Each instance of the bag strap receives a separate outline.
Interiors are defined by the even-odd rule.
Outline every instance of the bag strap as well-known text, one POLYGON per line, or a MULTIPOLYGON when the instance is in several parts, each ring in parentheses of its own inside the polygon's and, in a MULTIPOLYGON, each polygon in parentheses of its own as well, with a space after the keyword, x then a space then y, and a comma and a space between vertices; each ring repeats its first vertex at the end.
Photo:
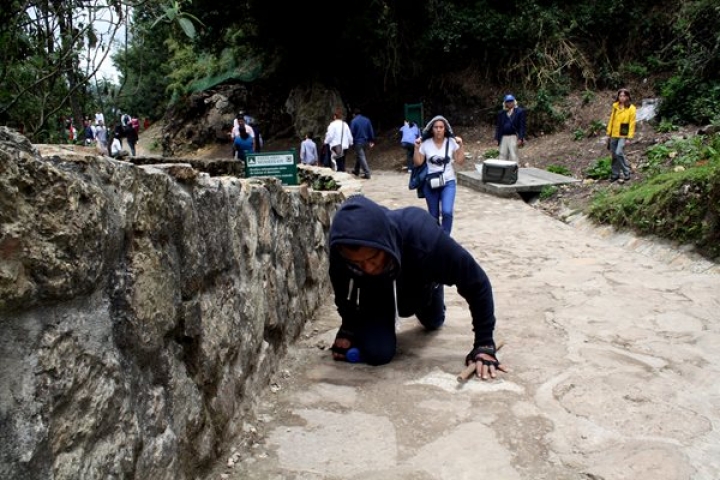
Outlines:
MULTIPOLYGON (((447 159, 448 158, 449 144, 449 138, 446 138, 446 139, 445 158, 447 159)), ((444 174, 447 164, 446 162, 443 162, 443 174, 444 174)))

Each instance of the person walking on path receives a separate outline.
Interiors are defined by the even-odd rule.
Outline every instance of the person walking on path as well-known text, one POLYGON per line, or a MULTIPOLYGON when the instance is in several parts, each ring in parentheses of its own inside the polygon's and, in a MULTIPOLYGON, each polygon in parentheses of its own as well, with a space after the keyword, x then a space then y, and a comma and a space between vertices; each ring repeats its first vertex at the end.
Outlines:
POLYGON ((238 135, 233 140, 234 145, 234 149, 236 153, 236 158, 242 161, 245 161, 248 153, 254 153, 254 140, 244 128, 240 128, 238 135))
POLYGON ((84 146, 92 146, 95 142, 95 131, 89 119, 85 119, 83 122, 83 130, 84 146))
POLYGON ((232 129, 230 135, 233 144, 233 148, 232 152, 233 158, 238 158, 239 154, 236 148, 235 140, 240 134, 240 132, 244 130, 250 137, 252 139, 253 149, 255 145, 254 131, 250 125, 246 122, 246 117, 242 111, 240 111, 234 120, 232 129))
POLYGON ((495 139, 499 147, 499 158, 517 162, 519 161, 518 148, 524 146, 526 135, 526 114, 525 109, 519 107, 515 98, 512 94, 508 94, 504 97, 503 110, 498 113, 496 124, 495 139))
POLYGON ((96 147, 98 152, 103 155, 107 155, 110 153, 108 149, 108 131, 104 124, 103 119, 98 119, 95 129, 96 147))
POLYGON ((124 136, 130 149, 131 154, 134 158, 136 155, 136 145, 139 139, 138 134, 136 130, 130 122, 129 122, 123 126, 124 136))
POLYGON ((318 161, 318 156, 317 147, 312 137, 312 132, 308 132, 305 136, 305 139, 301 142, 300 151, 300 160, 302 164, 309 165, 316 165, 318 161))
POLYGON ((472 347, 465 357, 465 363, 476 362, 476 373, 481 379, 495 378, 500 371, 508 371, 498 361, 493 334, 496 324, 492 288, 487 275, 470 253, 442 230, 432 216, 419 207, 408 207, 391 210, 378 204, 366 197, 357 195, 345 201, 334 217, 329 234, 329 273, 341 322, 331 352, 335 360, 346 360, 349 348, 357 348, 361 361, 373 365, 382 365, 391 361, 396 352, 396 323, 399 317, 416 316, 426 330, 438 330, 445 322, 444 285, 456 285, 458 292, 468 303, 472 317, 474 336, 472 347))
POLYGON ((460 165, 464 162, 464 145, 461 137, 455 136, 449 123, 443 116, 437 116, 429 121, 423 130, 421 138, 416 139, 414 150, 414 165, 420 166, 427 161, 428 174, 425 182, 422 186, 428 210, 449 236, 451 232, 456 192, 456 174, 452 163, 460 165))
POLYGON ((415 123, 405 118, 404 125, 399 130, 401 137, 401 145, 406 153, 406 167, 408 173, 412 173, 415 141, 421 136, 419 129, 415 123))
POLYGON ((634 136, 636 125, 636 108, 631 102, 630 92, 623 88, 618 90, 616 98, 613 104, 607 127, 608 143, 608 148, 611 152, 612 157, 610 182, 618 181, 620 183, 630 180, 631 171, 629 163, 624 152, 624 148, 634 136))
POLYGON ((355 153, 355 164, 352 172, 356 176, 360 175, 360 170, 362 169, 364 179, 371 179, 371 173, 367 162, 366 151, 367 148, 373 148, 375 137, 374 130, 370 121, 367 117, 362 114, 359 108, 355 108, 353 112, 353 119, 351 120, 350 127, 353 139, 353 146, 355 153))
POLYGON ((324 141, 329 147, 331 153, 330 157, 336 170, 340 172, 345 172, 345 158, 346 152, 353 144, 353 137, 350 129, 348 125, 343 119, 343 115, 342 108, 337 107, 333 115, 333 120, 328 126, 324 141))

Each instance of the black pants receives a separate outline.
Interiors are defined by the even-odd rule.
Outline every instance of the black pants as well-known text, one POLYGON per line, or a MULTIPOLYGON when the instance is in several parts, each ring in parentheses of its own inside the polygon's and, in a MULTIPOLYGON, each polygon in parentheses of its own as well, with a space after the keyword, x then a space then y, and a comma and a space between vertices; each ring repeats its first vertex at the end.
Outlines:
MULTIPOLYGON (((361 330, 356 333, 356 344, 360 351, 362 361, 370 365, 382 365, 390 362, 396 353, 397 342, 395 322, 394 318, 371 317, 363 321, 361 330)), ((434 285, 430 290, 427 304, 415 314, 422 325, 428 330, 436 330, 445 323, 444 285, 434 285)))

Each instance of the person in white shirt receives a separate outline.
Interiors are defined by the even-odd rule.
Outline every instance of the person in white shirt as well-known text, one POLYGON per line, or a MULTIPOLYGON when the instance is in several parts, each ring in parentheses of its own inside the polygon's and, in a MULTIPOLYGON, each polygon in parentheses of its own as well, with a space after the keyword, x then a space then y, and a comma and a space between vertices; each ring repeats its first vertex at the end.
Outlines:
POLYGON ((337 107, 333 116, 333 120, 328 126, 325 138, 324 143, 328 145, 331 151, 331 159, 335 170, 345 172, 345 158, 346 150, 350 148, 353 144, 353 137, 349 125, 341 119, 343 118, 342 108, 337 107))
POLYGON ((111 144, 110 151, 111 156, 115 158, 121 158, 129 155, 128 151, 123 149, 119 137, 114 137, 111 144))
POLYGON ((453 223, 454 204, 456 193, 456 176, 453 164, 461 165, 464 161, 464 145, 461 137, 454 134, 449 122, 443 116, 439 115, 430 120, 423 130, 421 138, 416 139, 414 150, 414 165, 419 167, 427 161, 428 173, 424 185, 418 188, 423 188, 429 213, 436 219, 446 233, 450 235, 453 223))
POLYGON ((98 153, 102 155, 106 155, 109 153, 108 148, 108 133, 107 129, 104 124, 103 120, 98 119, 95 126, 94 131, 96 142, 96 146, 98 153))

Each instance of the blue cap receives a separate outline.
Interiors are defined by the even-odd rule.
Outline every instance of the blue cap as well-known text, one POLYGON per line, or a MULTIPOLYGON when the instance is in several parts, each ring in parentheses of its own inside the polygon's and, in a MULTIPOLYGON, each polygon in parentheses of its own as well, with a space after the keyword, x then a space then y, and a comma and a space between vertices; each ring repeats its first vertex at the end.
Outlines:
POLYGON ((511 102, 515 101, 515 97, 513 95, 509 94, 504 97, 504 102, 511 102))

